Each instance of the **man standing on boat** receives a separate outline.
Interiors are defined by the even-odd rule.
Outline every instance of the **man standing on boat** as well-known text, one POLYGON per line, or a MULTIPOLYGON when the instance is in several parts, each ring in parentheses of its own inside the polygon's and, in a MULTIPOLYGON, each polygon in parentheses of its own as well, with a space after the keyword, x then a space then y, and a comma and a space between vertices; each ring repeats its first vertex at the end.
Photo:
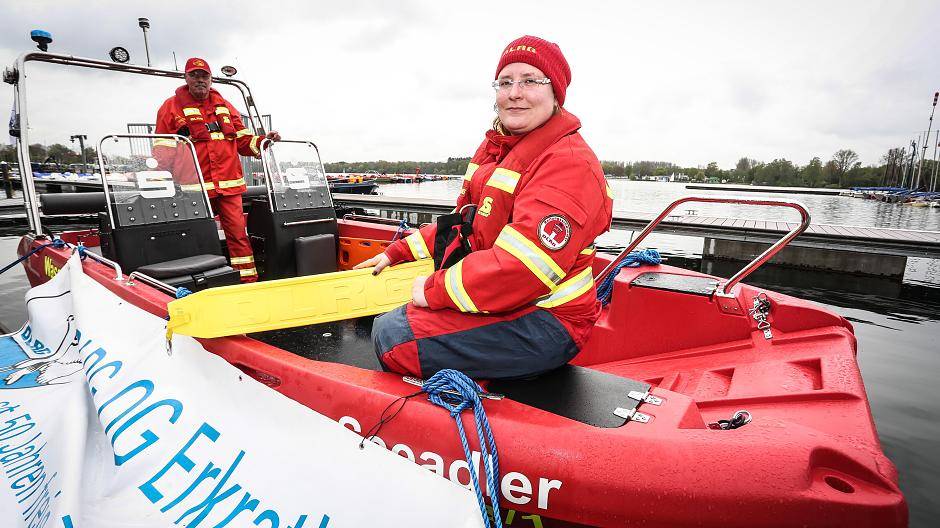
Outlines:
MULTIPOLYGON (((241 196, 247 190, 238 155, 261 157, 261 140, 267 138, 278 142, 281 136, 274 130, 264 136, 254 135, 245 127, 237 110, 215 90, 211 88, 212 80, 210 67, 204 59, 190 57, 185 64, 185 85, 178 88, 174 96, 168 98, 158 110, 155 133, 188 136, 195 147, 203 177, 201 186, 205 188, 213 210, 219 217, 226 239, 231 266, 239 271, 242 282, 256 282, 257 276, 252 250, 247 236, 241 196)), ((185 190, 199 190, 200 182, 187 184, 181 178, 186 174, 193 174, 189 155, 176 156, 177 150, 189 148, 171 139, 156 139, 153 146, 153 154, 161 167, 172 172, 185 190)))

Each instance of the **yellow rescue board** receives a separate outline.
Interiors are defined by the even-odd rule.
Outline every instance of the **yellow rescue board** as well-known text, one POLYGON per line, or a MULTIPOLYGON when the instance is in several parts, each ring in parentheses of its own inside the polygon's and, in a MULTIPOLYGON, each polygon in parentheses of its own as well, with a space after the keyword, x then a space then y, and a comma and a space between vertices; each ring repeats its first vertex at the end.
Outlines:
POLYGON ((209 338, 280 329, 347 319, 384 313, 410 301, 412 284, 416 276, 429 275, 433 272, 433 261, 426 259, 386 268, 381 274, 373 276, 371 268, 207 289, 170 302, 168 306, 169 320, 167 328, 168 337, 175 333, 196 337, 209 338))

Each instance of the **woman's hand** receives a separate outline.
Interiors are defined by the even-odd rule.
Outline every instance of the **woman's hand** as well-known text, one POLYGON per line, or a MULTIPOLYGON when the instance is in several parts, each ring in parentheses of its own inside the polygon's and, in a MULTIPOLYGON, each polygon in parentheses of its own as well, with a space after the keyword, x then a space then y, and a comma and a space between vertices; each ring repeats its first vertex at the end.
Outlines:
POLYGON ((412 297, 414 305, 420 307, 429 307, 424 292, 425 284, 428 278, 427 276, 419 276, 414 279, 412 290, 412 297))
POLYGON ((374 266, 373 275, 377 275, 390 264, 390 259, 383 253, 382 253, 373 257, 354 266, 353 269, 360 269, 374 266))

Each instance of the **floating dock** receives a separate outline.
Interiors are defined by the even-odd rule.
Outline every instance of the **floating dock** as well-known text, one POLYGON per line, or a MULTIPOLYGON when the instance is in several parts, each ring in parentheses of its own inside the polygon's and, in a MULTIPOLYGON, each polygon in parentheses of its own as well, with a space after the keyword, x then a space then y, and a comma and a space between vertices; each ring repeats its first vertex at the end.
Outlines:
MULTIPOLYGON (((940 259, 940 232, 821 224, 812 224, 805 232, 791 242, 786 249, 773 258, 774 263, 806 268, 902 278, 908 257, 940 259)), ((705 239, 703 256, 736 260, 750 260, 798 224, 794 222, 726 218, 691 215, 671 215, 657 227, 656 233, 701 237, 705 239)), ((334 204, 359 208, 404 213, 446 214, 453 210, 454 204, 451 200, 408 197, 370 196, 334 194, 334 204)), ((642 230, 655 215, 631 214, 614 211, 613 227, 635 231, 642 230)))

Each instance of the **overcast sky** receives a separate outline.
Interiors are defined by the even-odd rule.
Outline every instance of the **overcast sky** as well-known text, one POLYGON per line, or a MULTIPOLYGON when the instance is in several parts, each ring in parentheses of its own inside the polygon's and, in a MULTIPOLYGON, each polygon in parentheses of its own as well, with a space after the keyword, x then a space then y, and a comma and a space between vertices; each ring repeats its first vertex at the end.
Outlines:
MULTIPOLYGON (((471 155, 493 117, 491 82, 500 52, 515 37, 530 33, 559 43, 571 66, 572 78, 565 107, 583 120, 582 133, 601 160, 667 160, 686 165, 704 165, 713 160, 728 169, 743 155, 765 161, 783 157, 802 165, 815 155, 825 160, 842 147, 856 150, 864 163, 876 163, 889 147, 903 145, 927 127, 933 93, 940 88, 940 1, 725 1, 507 2, 383 1, 287 2, 147 2, 0 0, 0 61, 6 67, 31 46, 29 30, 40 28, 54 33, 51 51, 104 59, 115 44, 128 48, 133 62, 146 64, 138 17, 150 17, 150 53, 155 66, 173 69, 172 50, 178 54, 180 67, 187 56, 202 56, 216 69, 230 63, 251 87, 261 112, 273 114, 274 125, 284 136, 316 140, 325 160, 435 160, 471 155)), ((84 132, 93 138, 122 130, 126 122, 153 121, 156 109, 178 83, 138 78, 128 82, 85 70, 80 83, 47 67, 40 68, 30 109, 33 141, 67 141, 68 134, 84 132)), ((8 109, 14 97, 7 84, 0 101, 8 109)))

